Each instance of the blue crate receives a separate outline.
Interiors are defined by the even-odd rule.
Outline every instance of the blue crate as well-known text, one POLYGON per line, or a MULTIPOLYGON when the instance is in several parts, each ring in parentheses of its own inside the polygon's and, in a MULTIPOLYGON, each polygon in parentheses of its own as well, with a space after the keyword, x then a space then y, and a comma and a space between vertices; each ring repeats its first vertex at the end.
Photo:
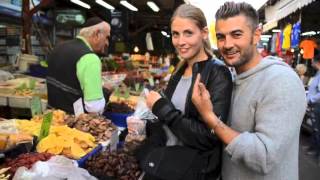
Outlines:
POLYGON ((103 148, 104 147, 100 144, 98 145, 96 146, 98 147, 96 147, 90 152, 81 158, 82 159, 77 160, 78 166, 83 168, 85 166, 85 162, 91 157, 101 152, 103 148))
POLYGON ((109 112, 105 112, 103 115, 107 118, 111 120, 116 126, 126 128, 127 126, 126 119, 127 117, 132 115, 134 113, 119 113, 109 112))

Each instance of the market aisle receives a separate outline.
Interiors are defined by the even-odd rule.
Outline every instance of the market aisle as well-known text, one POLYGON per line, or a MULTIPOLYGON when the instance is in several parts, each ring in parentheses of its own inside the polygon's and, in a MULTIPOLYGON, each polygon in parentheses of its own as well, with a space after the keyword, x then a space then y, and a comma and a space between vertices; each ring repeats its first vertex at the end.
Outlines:
POLYGON ((299 171, 300 180, 319 180, 320 178, 320 164, 318 167, 317 162, 315 157, 305 155, 305 153, 306 151, 302 149, 302 145, 307 145, 309 144, 308 137, 309 137, 307 134, 303 133, 301 133, 300 142, 299 161, 300 173, 299 171))

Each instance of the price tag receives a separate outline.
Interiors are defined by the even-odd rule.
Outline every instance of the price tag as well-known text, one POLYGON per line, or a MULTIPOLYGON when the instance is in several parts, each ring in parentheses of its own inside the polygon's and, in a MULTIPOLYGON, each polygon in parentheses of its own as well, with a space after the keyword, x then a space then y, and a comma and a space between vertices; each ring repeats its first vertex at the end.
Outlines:
POLYGON ((36 84, 36 80, 34 79, 29 79, 29 87, 31 90, 35 89, 36 84))
POLYGON ((79 115, 84 113, 83 102, 82 103, 82 98, 79 98, 78 100, 73 103, 74 111, 75 116, 78 117, 79 115))
POLYGON ((42 141, 41 140, 49 135, 50 128, 52 120, 53 114, 54 113, 50 112, 44 115, 40 131, 38 142, 42 141))
POLYGON ((32 117, 34 117, 36 115, 42 114, 42 108, 41 101, 40 97, 36 96, 33 96, 30 103, 31 105, 30 109, 31 108, 32 117))
POLYGON ((135 90, 137 93, 140 89, 140 84, 139 83, 135 83, 135 90))
POLYGON ((148 79, 149 83, 151 87, 154 87, 155 83, 154 84, 154 79, 152 77, 148 79))

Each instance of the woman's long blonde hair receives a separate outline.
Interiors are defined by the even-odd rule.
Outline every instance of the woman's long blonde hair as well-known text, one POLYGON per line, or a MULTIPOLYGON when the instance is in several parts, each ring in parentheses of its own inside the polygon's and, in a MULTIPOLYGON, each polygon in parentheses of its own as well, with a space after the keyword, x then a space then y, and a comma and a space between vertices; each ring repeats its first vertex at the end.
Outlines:
MULTIPOLYGON (((176 17, 184 18, 189 19, 195 22, 195 23, 201 30, 208 26, 207 25, 206 19, 202 10, 192 5, 188 4, 182 4, 176 9, 172 17, 171 18, 170 24, 172 24, 172 23, 176 17)), ((210 43, 209 39, 205 39, 207 40, 203 40, 203 45, 205 53, 210 57, 213 57, 213 53, 212 52, 210 43)), ((176 72, 180 69, 180 68, 186 64, 186 60, 184 59, 182 59, 177 66, 175 73, 176 72)))

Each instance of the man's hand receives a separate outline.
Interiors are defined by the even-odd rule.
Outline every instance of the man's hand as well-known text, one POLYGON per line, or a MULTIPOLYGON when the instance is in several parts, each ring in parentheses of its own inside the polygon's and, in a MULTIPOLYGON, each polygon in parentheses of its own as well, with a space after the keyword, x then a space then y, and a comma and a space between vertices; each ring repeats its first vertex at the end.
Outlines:
POLYGON ((213 106, 211 102, 210 95, 204 84, 200 82, 200 74, 198 74, 193 88, 192 99, 193 104, 194 104, 198 111, 205 120, 206 118, 205 116, 211 113, 213 109, 213 106))
POLYGON ((114 88, 111 84, 105 83, 103 83, 103 88, 107 89, 109 91, 113 91, 114 89, 114 88))
POLYGON ((152 110, 152 108, 155 102, 159 100, 161 97, 161 96, 158 92, 154 91, 150 91, 147 95, 146 93, 146 103, 148 107, 148 108, 152 110))

